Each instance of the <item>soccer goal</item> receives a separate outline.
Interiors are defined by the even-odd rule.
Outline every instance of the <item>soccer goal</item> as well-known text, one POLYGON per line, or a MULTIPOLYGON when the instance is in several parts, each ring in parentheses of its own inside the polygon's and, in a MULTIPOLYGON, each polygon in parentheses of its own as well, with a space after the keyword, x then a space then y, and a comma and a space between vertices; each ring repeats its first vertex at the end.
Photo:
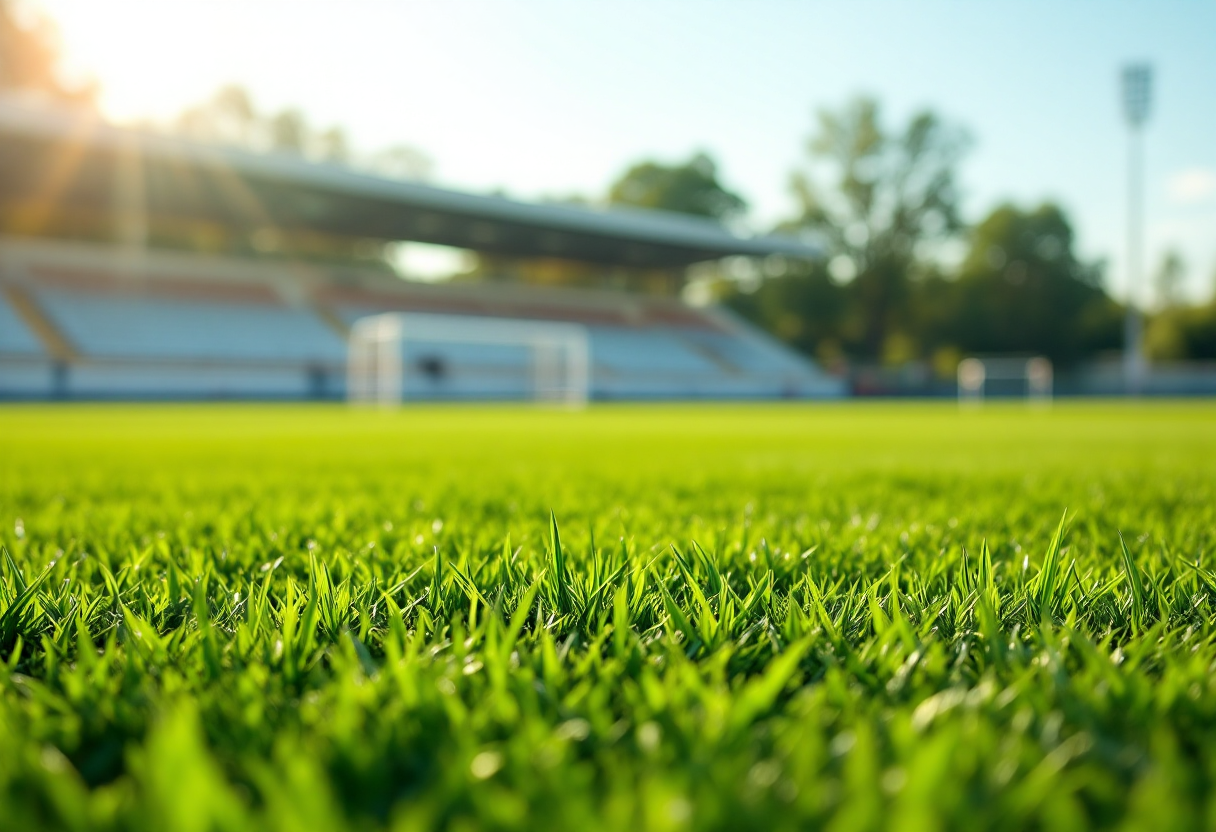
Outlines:
POLYGON ((352 327, 348 348, 347 392, 349 401, 389 406, 413 399, 444 397, 472 399, 521 398, 578 406, 588 402, 590 379, 590 348, 586 326, 545 321, 401 313, 389 313, 358 319, 352 327), (469 356, 470 350, 482 356, 482 366, 469 356))
POLYGON ((1053 366, 1047 358, 1040 356, 1026 358, 1022 357, 968 358, 959 363, 957 374, 958 399, 961 405, 979 405, 992 393, 994 383, 1007 396, 1025 396, 1031 404, 1049 404, 1053 396, 1053 366))

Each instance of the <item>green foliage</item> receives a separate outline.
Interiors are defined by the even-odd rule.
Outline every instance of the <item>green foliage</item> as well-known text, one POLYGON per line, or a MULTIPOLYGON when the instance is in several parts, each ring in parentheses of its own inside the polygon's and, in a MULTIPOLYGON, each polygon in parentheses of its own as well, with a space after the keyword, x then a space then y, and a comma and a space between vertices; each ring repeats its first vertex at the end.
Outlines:
MULTIPOLYGON (((734 291, 725 301, 746 317, 803 352, 822 357, 843 354, 865 361, 901 362, 973 353, 1037 353, 1064 365, 1122 345, 1122 309, 1102 290, 1100 268, 1080 262, 1073 249, 1073 230, 1061 209, 1048 203, 1030 211, 1000 205, 965 236, 960 211, 956 169, 969 143, 963 132, 929 110, 914 115, 901 130, 887 127, 876 100, 860 96, 836 110, 821 110, 809 147, 812 165, 794 175, 793 186, 800 212, 784 229, 817 232, 827 243, 834 284, 820 267, 802 267, 766 281, 753 293, 734 291), (941 266, 942 243, 967 241, 969 252, 958 270, 941 266)), ((1181 343, 1177 327, 1161 324, 1159 342, 1181 343)))
POLYGON ((1183 285, 1185 281, 1187 269, 1185 262, 1176 250, 1168 249, 1165 254, 1153 277, 1153 286, 1157 304, 1163 308, 1169 308, 1180 304, 1183 285))
POLYGON ((723 220, 739 215, 747 208, 742 198, 720 183, 715 162, 705 153, 697 153, 686 164, 666 165, 651 161, 641 162, 628 169, 610 188, 608 198, 609 204, 631 206, 689 214, 723 220))
MULTIPOLYGON (((845 284, 834 284, 820 267, 805 268, 765 282, 753 293, 737 292, 726 299, 732 308, 797 348, 823 357, 825 347, 861 358, 880 358, 901 338, 909 358, 930 358, 940 349, 959 354, 1041 353, 1063 366, 1122 346, 1123 310, 1102 289, 1098 267, 1081 263, 1074 250, 1072 228, 1059 206, 1045 204, 1029 211, 1008 205, 998 207, 970 232, 968 252, 957 272, 947 273, 909 259, 899 267, 898 287, 885 303, 880 341, 868 342, 872 313, 870 291, 860 276, 845 284)), ((1194 312, 1179 307, 1161 313, 1158 341, 1174 336, 1164 330, 1194 312)), ((1195 343, 1202 341, 1201 326, 1186 328, 1195 343)))
POLYGON ((229 84, 220 87, 208 98, 186 109, 178 116, 174 125, 176 132, 200 141, 232 145, 248 149, 310 156, 325 161, 340 163, 348 162, 350 153, 345 135, 340 127, 318 128, 310 124, 305 114, 296 108, 286 108, 276 113, 263 112, 257 107, 251 94, 241 85, 229 84))
POLYGON ((1186 359, 1211 361, 1216 360, 1216 298, 1205 304, 1192 306, 1172 305, 1162 310, 1152 317, 1148 324, 1145 337, 1146 349, 1151 358, 1159 360, 1173 360, 1186 359))
POLYGON ((1215 626, 1216 440, 1211 404, 1093 404, 964 412, 938 405, 603 407, 575 413, 531 408, 417 408, 391 413, 320 407, 11 407, 0 411, 0 811, 7 828, 194 830, 282 829, 1207 829, 1216 817, 1216 630, 1215 626))
POLYGON ((859 345, 861 335, 854 303, 850 303, 847 290, 832 280, 823 264, 800 264, 781 275, 768 278, 751 292, 732 291, 723 298, 728 306, 781 340, 805 354, 827 359, 843 354, 846 346, 854 348, 859 345))
POLYGON ((793 175, 793 190, 800 204, 800 214, 789 226, 816 232, 825 238, 837 264, 846 264, 850 274, 848 292, 860 317, 860 353, 868 357, 880 356, 884 340, 898 327, 898 318, 905 315, 919 247, 949 238, 962 229, 955 171, 968 143, 964 135, 929 110, 915 114, 902 130, 890 130, 882 121, 877 100, 860 96, 837 110, 819 110, 817 129, 809 144, 813 168, 793 175), (826 168, 827 186, 814 173, 826 168))
POLYGON ((1081 263, 1074 253, 1072 228, 1060 207, 1046 203, 1030 211, 1007 205, 998 207, 974 229, 955 293, 950 339, 966 351, 982 353, 1040 353, 1063 365, 1100 351, 1120 348, 1122 341, 1123 312, 1102 289, 1098 269, 1081 263))

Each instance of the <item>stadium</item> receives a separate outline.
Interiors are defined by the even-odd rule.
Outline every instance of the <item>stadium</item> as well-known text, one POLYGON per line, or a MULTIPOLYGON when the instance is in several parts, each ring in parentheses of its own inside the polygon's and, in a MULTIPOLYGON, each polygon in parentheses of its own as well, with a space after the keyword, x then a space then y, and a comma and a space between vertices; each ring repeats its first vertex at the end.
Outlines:
POLYGON ((285 257, 231 257, 158 249, 150 244, 168 228, 180 238, 230 234, 292 235, 433 243, 518 259, 556 257, 595 265, 607 285, 613 273, 628 270, 667 274, 678 285, 687 266, 728 257, 818 257, 818 248, 787 237, 739 237, 713 222, 672 214, 531 204, 382 179, 304 160, 245 153, 113 128, 82 116, 12 101, 0 104, 0 213, 11 236, 0 240, 0 394, 8 399, 344 399, 350 330, 361 317, 401 312, 408 332, 439 331, 443 340, 412 337, 400 345, 406 388, 415 399, 524 399, 536 397, 536 358, 526 339, 486 344, 460 337, 494 321, 566 323, 585 332, 589 365, 582 399, 817 398, 840 396, 843 385, 803 358, 723 309, 691 307, 674 298, 607 291, 547 290, 498 282, 450 285, 409 284, 386 270, 332 265, 285 257), (111 232, 108 242, 55 239, 55 231, 83 228, 111 232))
POLYGON ((1203 270, 1216 261, 1216 111, 1195 92, 1216 88, 1216 4, 1079 4, 876 2, 372 2, 0 0, 0 829, 39 832, 1200 832, 1216 828, 1216 305, 1203 270))

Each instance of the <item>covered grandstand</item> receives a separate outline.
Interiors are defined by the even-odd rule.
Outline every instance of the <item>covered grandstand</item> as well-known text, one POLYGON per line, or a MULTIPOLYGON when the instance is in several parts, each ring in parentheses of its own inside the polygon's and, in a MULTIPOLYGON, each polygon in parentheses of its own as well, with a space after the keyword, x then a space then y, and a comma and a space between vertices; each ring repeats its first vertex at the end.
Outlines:
MULTIPOLYGON (((286 256, 257 257, 224 251, 213 243, 269 229, 330 239, 407 240, 458 246, 500 257, 558 257, 605 267, 680 272, 690 264, 730 256, 814 257, 816 249, 790 237, 741 237, 712 222, 658 212, 612 211, 522 202, 379 178, 299 159, 216 148, 107 126, 90 117, 0 100, 0 396, 11 398, 343 398, 348 334, 357 319, 389 311, 461 327, 489 318, 573 323, 586 328, 590 347, 590 393, 593 398, 755 398, 839 395, 840 382, 721 309, 691 307, 674 298, 598 290, 556 290, 502 283, 424 284, 407 282, 383 270, 286 256), (204 241, 189 252, 156 244, 163 236, 204 241)), ((526 359, 510 349, 448 341, 411 345, 412 395, 421 398, 519 398, 526 395, 526 359)))

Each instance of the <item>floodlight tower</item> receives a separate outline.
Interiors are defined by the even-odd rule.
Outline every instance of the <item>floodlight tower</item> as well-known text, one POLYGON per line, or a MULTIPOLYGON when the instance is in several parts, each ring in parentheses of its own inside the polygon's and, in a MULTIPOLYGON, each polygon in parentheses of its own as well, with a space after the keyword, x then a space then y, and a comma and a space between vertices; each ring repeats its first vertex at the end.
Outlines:
POLYGON ((1152 68, 1145 63, 1125 66, 1122 76, 1123 106, 1129 129, 1128 162, 1127 297, 1124 351, 1124 377, 1126 393, 1137 396, 1141 391, 1146 367, 1143 352, 1143 321, 1137 305, 1141 291, 1143 260, 1143 145, 1142 128, 1147 121, 1150 111, 1152 84, 1152 68))

